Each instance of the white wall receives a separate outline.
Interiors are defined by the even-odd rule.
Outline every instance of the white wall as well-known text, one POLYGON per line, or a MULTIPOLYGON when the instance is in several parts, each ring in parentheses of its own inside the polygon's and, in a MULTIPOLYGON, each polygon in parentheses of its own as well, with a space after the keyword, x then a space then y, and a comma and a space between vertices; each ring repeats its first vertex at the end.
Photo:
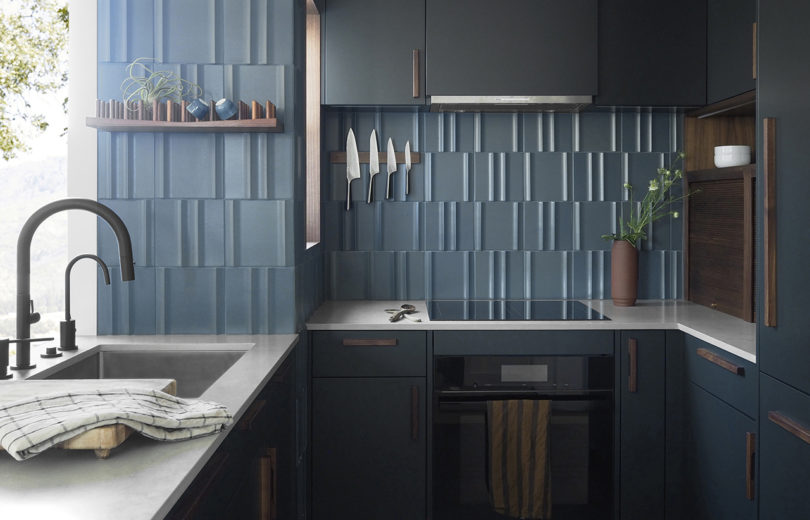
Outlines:
MULTIPOLYGON (((97 88, 97 2, 93 0, 69 0, 70 21, 68 105, 68 155, 67 162, 68 178, 67 187, 68 197, 97 199, 97 131, 85 125, 85 117, 94 114, 97 88)), ((71 314, 76 321, 78 334, 96 334, 96 281, 97 265, 93 262, 79 262, 74 266, 71 283, 72 289, 71 314)), ((68 214, 68 258, 85 253, 96 253, 97 217, 89 212, 71 210, 68 214)))

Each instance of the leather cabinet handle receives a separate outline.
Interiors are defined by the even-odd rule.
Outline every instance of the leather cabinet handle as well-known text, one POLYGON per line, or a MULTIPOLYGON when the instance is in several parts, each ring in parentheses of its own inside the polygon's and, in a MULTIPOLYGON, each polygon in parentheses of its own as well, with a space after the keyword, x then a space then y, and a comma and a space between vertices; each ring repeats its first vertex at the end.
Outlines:
POLYGON ((755 497, 755 466, 756 444, 756 434, 752 432, 746 432, 746 499, 753 501, 755 497))
POLYGON ((341 341, 343 346, 397 346, 397 338, 373 338, 369 339, 365 338, 345 338, 341 341))
POLYGON ((420 77, 419 54, 419 49, 414 49, 412 53, 412 94, 413 98, 420 98, 420 77))
POLYGON ((776 327, 777 323, 777 265, 776 190, 776 118, 763 118, 763 149, 762 153, 763 169, 763 197, 764 201, 763 222, 763 237, 764 253, 763 257, 764 317, 765 326, 776 327))
POLYGON ((697 354, 698 356, 728 371, 740 376, 745 376, 745 367, 739 366, 724 358, 704 348, 697 348, 697 354))
POLYGON ((792 434, 801 440, 810 445, 810 429, 800 423, 778 411, 768 411, 768 419, 792 434))
POLYGON ((628 391, 632 393, 637 393, 637 378, 638 380, 637 367, 638 343, 636 338, 630 338, 628 341, 629 367, 628 387, 628 391))

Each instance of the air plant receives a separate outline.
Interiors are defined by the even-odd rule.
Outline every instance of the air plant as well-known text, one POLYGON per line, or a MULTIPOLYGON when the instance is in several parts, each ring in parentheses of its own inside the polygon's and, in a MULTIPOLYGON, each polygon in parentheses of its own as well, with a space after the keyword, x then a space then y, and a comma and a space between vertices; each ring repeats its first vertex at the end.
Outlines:
POLYGON ((121 87, 123 93, 124 101, 128 103, 132 101, 142 100, 146 103, 151 103, 156 100, 160 101, 166 99, 179 102, 183 99, 199 97, 202 93, 202 88, 197 84, 184 79, 174 72, 165 70, 161 71, 153 71, 145 62, 155 61, 151 58, 139 57, 127 66, 128 77, 122 82, 121 87))

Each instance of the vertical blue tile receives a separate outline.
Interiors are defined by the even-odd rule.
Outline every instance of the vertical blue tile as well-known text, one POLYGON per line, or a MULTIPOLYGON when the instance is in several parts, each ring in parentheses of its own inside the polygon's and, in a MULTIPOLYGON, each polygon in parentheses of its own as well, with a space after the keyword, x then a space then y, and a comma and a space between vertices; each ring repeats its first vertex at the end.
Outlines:
POLYGON ((214 134, 172 134, 167 137, 168 170, 166 174, 168 181, 168 195, 172 198, 215 198, 218 194, 219 179, 217 173, 217 148, 214 134))
POLYGON ((530 186, 531 200, 536 201, 559 201, 566 200, 568 193, 568 181, 569 171, 567 154, 551 152, 532 153, 529 159, 529 170, 525 173, 529 174, 528 185, 530 186))
POLYGON ((211 37, 216 33, 214 0, 202 3, 196 0, 163 0, 163 12, 157 14, 163 18, 164 27, 162 56, 166 62, 182 63, 186 62, 199 63, 211 63, 215 61, 215 38, 211 37))
POLYGON ((473 170, 473 187, 472 200, 479 201, 495 201, 495 158, 493 153, 476 153, 472 154, 473 170))
POLYGON ((595 299, 601 299, 610 297, 609 291, 606 292, 605 282, 609 277, 609 270, 606 275, 605 267, 606 259, 610 253, 606 251, 580 251, 572 253, 573 266, 572 279, 572 298, 595 299))
POLYGON ((147 57, 155 55, 154 48, 154 19, 155 15, 153 2, 135 2, 129 1, 127 4, 127 31, 120 36, 126 35, 127 39, 127 57, 125 61, 130 62, 139 57, 147 57))
POLYGON ((521 125, 521 141, 519 151, 528 153, 545 151, 544 124, 544 113, 527 113, 523 115, 521 125))
POLYGON ((441 152, 450 151, 445 148, 444 135, 445 120, 446 116, 444 113, 437 113, 427 112, 419 114, 422 124, 422 132, 424 143, 423 152, 441 152))
POLYGON ((666 153, 679 151, 675 147, 674 138, 676 137, 675 128, 676 115, 672 109, 668 110, 656 110, 652 112, 650 122, 651 128, 650 132, 651 138, 650 151, 666 153))
MULTIPOLYGON (((136 265, 144 267, 154 265, 153 244, 153 206, 151 200, 99 200, 102 204, 106 205, 118 215, 127 227, 132 242, 133 256, 136 265)), ((118 245, 115 235, 109 225, 104 220, 99 218, 97 223, 98 229, 98 255, 109 265, 120 265, 118 245)))
POLYGON ((466 298, 470 297, 468 272, 469 268, 468 259, 469 252, 430 252, 430 280, 431 284, 429 297, 438 299, 459 298, 466 298))
MULTIPOLYGON (((397 187, 396 193, 398 194, 396 200, 419 201, 426 201, 425 186, 424 161, 419 163, 413 163, 408 177, 409 187, 409 192, 406 196, 404 193, 404 183, 406 182, 405 173, 405 168, 402 166, 401 185, 397 187)), ((381 165, 381 173, 385 170, 385 166, 381 165)), ((379 179, 385 178, 384 175, 380 175, 379 179)), ((375 176, 375 182, 377 182, 378 177, 375 176)))
POLYGON ((330 254, 329 263, 330 287, 329 299, 369 299, 368 287, 370 258, 368 252, 347 252, 335 251, 330 254))
POLYGON ((584 152, 608 152, 617 150, 618 132, 617 134, 618 120, 622 117, 614 112, 603 111, 605 112, 583 112, 578 114, 574 114, 574 118, 578 119, 578 150, 584 152))
POLYGON ((242 268, 224 269, 224 284, 225 332, 229 334, 245 334, 266 332, 266 319, 263 329, 260 316, 267 315, 271 312, 268 299, 269 290, 266 270, 262 269, 242 268))
POLYGON ((387 300, 396 298, 396 281, 397 277, 395 253, 388 251, 384 252, 370 252, 370 259, 371 263, 370 272, 371 276, 370 291, 370 299, 382 299, 387 300))
POLYGON ((482 248, 488 250, 512 250, 517 249, 521 222, 520 223, 519 203, 504 202, 482 203, 482 248))
POLYGON ((466 202, 455 204, 455 223, 456 249, 463 251, 479 249, 481 242, 481 237, 480 206, 478 203, 466 202))
POLYGON ((623 158, 623 153, 607 153, 599 154, 597 161, 597 168, 600 173, 601 194, 598 200, 611 201, 622 201, 624 190, 623 186, 624 182, 624 174, 622 162, 623 158))
POLYGON ((482 113, 480 126, 481 140, 481 146, 480 150, 484 152, 514 152, 518 151, 518 114, 514 113, 482 113))
POLYGON ((399 272, 404 272, 404 280, 400 279, 398 283, 398 295, 400 299, 420 300, 426 298, 425 284, 426 286, 425 259, 426 253, 421 252, 398 253, 397 259, 399 272))
POLYGON ((490 299, 495 297, 495 252, 491 251, 478 251, 470 254, 470 298, 475 299, 490 299))
POLYGON ((445 153, 432 155, 431 172, 431 201, 465 201, 470 200, 469 179, 470 174, 469 155, 465 153, 445 153))
POLYGON ((503 261, 505 262, 504 273, 505 279, 501 280, 501 284, 505 291, 499 297, 518 299, 528 298, 529 296, 526 291, 525 275, 527 255, 522 251, 508 251, 503 254, 503 261))
POLYGON ((566 253, 558 251, 543 251, 539 252, 533 252, 531 255, 530 278, 531 298, 563 298, 569 296, 566 294, 567 280, 567 266, 566 253))
POLYGON ((155 264, 162 267, 185 266, 224 266, 224 201, 218 200, 155 200, 155 264))
POLYGON ((521 243, 524 250, 540 250, 544 249, 545 237, 545 224, 544 220, 545 214, 544 207, 544 203, 538 202, 527 202, 522 205, 522 219, 523 217, 521 243))
POLYGON ((286 115, 288 120, 284 121, 286 127, 292 124, 292 109, 286 114, 287 108, 284 104, 285 96, 284 82, 286 73, 284 66, 250 65, 234 65, 233 70, 233 91, 229 96, 249 103, 254 100, 258 101, 263 105, 266 100, 273 102, 277 108, 277 114, 281 116, 286 115))
POLYGON ((563 250, 569 250, 573 249, 573 203, 555 202, 543 205, 544 213, 543 221, 544 223, 544 249, 563 250))
MULTIPOLYGON (((203 97, 206 99, 218 100, 226 96, 225 87, 225 70, 223 65, 198 65, 197 82, 203 89, 203 97)), ((230 92, 226 95, 233 95, 230 92)))
POLYGON ((638 295, 639 299, 655 299, 666 298, 666 257, 663 251, 639 251, 639 276, 638 295))
POLYGON ((120 268, 112 265, 109 270, 110 274, 111 286, 105 285, 101 271, 98 269, 97 288, 97 331, 98 335, 113 334, 156 334, 156 323, 155 268, 135 267, 135 279, 128 282, 121 282, 120 268))
POLYGON ((266 330, 276 333, 294 333, 300 331, 296 321, 295 305, 289 305, 297 296, 295 290, 295 267, 277 268, 268 269, 269 289, 269 300, 272 312, 261 317, 267 320, 266 330))
POLYGON ((620 133, 621 137, 621 146, 620 150, 624 152, 642 152, 642 115, 640 109, 630 110, 629 108, 621 113, 620 133))
POLYGON ((293 203, 286 201, 241 200, 243 201, 228 201, 225 210, 225 227, 226 260, 228 265, 239 266, 293 266, 294 250, 293 238, 288 231, 286 223, 292 222, 293 203))
POLYGON ((420 246, 419 234, 418 209, 418 203, 390 203, 382 205, 382 249, 386 251, 409 251, 418 250, 420 246))
POLYGON ((522 201, 526 199, 525 184, 525 172, 526 154, 520 153, 506 153, 504 154, 499 154, 498 167, 499 165, 499 174, 503 182, 498 191, 498 200, 513 201, 522 201))
POLYGON ((480 131, 481 113, 458 113, 453 115, 454 124, 452 128, 454 135, 455 146, 448 151, 473 153, 481 151, 480 142, 480 131))
POLYGON ((601 238, 602 235, 614 232, 616 225, 616 205, 612 202, 584 202, 579 204, 579 249, 584 250, 609 250, 611 246, 611 242, 601 238))
MULTIPOLYGON (((594 157, 597 154, 587 153, 572 153, 572 169, 573 173, 572 192, 572 197, 574 201, 587 201, 598 200, 599 194, 598 171, 595 172, 594 157)), ((598 169, 598 161, 596 166, 598 169)))
POLYGON ((225 168, 223 172, 224 194, 225 198, 236 199, 253 198, 255 190, 255 181, 251 173, 251 140, 249 134, 235 134, 223 134, 223 152, 225 168))
POLYGON ((375 202, 369 206, 364 200, 356 203, 350 212, 353 219, 353 226, 355 242, 355 248, 361 250, 373 250, 380 248, 381 238, 379 235, 382 229, 383 224, 379 221, 378 215, 383 206, 383 202, 375 202))
POLYGON ((228 0, 226 9, 222 9, 222 15, 217 19, 217 23, 221 25, 222 43, 222 60, 226 63, 249 63, 251 59, 251 10, 251 0, 228 0))
POLYGON ((158 334, 216 334, 221 330, 224 317, 220 315, 220 309, 224 315, 224 306, 218 306, 220 285, 217 268, 158 268, 157 273, 157 296, 162 308, 158 312, 158 334))
POLYGON ((546 126, 544 131, 547 142, 546 150, 560 152, 569 152, 574 151, 573 128, 573 114, 567 113, 544 113, 546 126))
POLYGON ((131 171, 130 175, 132 179, 130 183, 131 188, 131 192, 130 196, 134 198, 153 198, 155 195, 155 184, 156 180, 155 171, 155 143, 154 134, 148 133, 136 133, 130 135, 129 143, 130 149, 130 158, 129 162, 131 171))

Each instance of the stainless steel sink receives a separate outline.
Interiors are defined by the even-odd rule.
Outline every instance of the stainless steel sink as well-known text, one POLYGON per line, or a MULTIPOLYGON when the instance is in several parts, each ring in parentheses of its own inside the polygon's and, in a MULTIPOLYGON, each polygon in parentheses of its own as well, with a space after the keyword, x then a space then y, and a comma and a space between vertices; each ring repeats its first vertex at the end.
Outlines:
POLYGON ((207 389, 245 353, 245 350, 168 350, 160 349, 140 350, 105 350, 102 346, 100 350, 64 363, 48 374, 43 374, 43 379, 175 379, 177 383, 177 395, 181 397, 198 397, 207 389))

